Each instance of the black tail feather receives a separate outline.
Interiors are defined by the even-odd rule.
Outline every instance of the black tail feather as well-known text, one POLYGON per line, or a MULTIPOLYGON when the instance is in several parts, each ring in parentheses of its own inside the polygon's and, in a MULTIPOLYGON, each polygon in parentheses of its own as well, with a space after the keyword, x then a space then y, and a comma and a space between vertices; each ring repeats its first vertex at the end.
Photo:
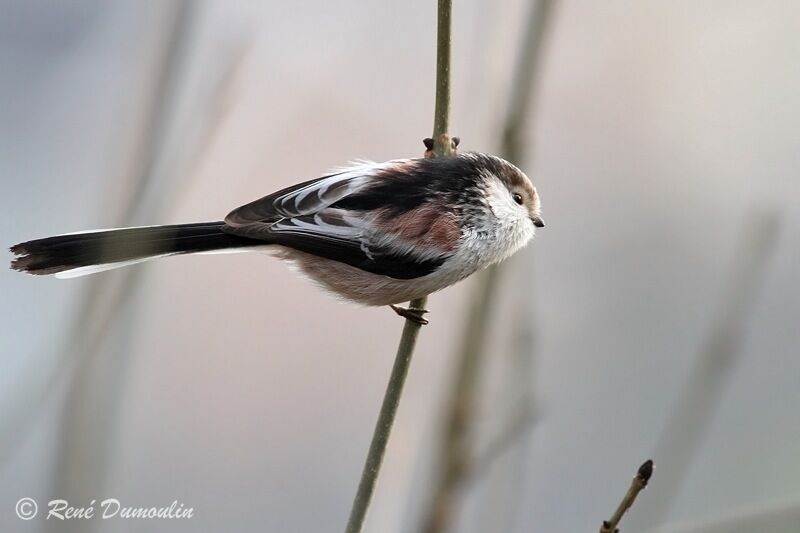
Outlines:
POLYGON ((17 257, 11 262, 11 268, 23 272, 40 275, 54 274, 72 269, 110 263, 116 263, 168 254, 185 254, 259 245, 264 242, 228 234, 222 230, 224 222, 213 222, 106 230, 94 232, 57 236, 34 240, 18 244, 9 248, 17 257))

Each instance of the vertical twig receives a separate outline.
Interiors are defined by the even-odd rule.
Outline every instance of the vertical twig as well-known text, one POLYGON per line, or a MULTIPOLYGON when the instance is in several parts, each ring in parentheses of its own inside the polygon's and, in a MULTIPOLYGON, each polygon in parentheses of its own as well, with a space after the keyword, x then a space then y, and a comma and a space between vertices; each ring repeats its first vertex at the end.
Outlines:
MULTIPOLYGON (((485 343, 498 282, 498 267, 494 266, 479 274, 467 313, 466 321, 447 418, 440 455, 441 470, 433 498, 426 516, 423 531, 430 533, 444 532, 449 529, 454 517, 455 503, 458 490, 469 477, 473 467, 470 430, 476 399, 477 383, 485 353, 485 343)), ((503 131, 501 155, 517 164, 521 158, 521 139, 527 125, 530 103, 534 91, 536 74, 539 69, 543 37, 552 7, 552 0, 539 0, 531 9, 512 85, 512 95, 503 131)))
MULTIPOLYGON (((358 533, 362 531, 392 428, 421 324, 406 319, 396 356, 357 491, 346 528, 346 533, 358 533)), ((452 0, 438 0, 438 7, 436 94, 432 152, 434 157, 454 155, 455 147, 449 136, 451 41, 451 18, 452 0)), ((410 301, 409 307, 415 309, 424 309, 428 298, 424 297, 410 301)))
POLYGON ((346 533, 356 533, 361 532, 373 494, 402 392, 403 387, 408 371, 419 330, 421 325, 410 320, 406 320, 390 377, 362 474, 346 529, 346 533))
POLYGON ((633 479, 629 488, 612 517, 608 520, 603 522, 598 533, 616 533, 620 530, 617 527, 625 513, 631 508, 640 492, 646 487, 653 473, 654 465, 652 460, 647 460, 641 465, 633 479))
POLYGON ((451 92, 450 88, 451 76, 451 26, 452 0, 438 0, 437 39, 436 88, 433 135, 434 143, 433 154, 437 157, 454 155, 454 147, 449 135, 449 122, 451 103, 451 92))

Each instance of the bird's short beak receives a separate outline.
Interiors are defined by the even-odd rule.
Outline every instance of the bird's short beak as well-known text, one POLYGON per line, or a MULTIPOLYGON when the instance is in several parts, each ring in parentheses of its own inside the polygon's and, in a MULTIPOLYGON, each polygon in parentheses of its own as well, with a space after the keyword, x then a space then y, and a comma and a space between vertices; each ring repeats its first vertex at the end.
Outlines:
POLYGON ((540 228, 545 227, 545 224, 542 218, 538 216, 533 216, 535 217, 531 217, 531 219, 535 227, 540 228))

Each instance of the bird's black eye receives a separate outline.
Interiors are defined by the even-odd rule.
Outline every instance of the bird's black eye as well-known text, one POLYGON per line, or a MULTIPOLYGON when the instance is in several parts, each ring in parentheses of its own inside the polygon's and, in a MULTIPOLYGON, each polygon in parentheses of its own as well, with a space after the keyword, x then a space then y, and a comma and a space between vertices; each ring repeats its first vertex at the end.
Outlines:
POLYGON ((512 196, 513 199, 517 204, 522 205, 523 205, 523 199, 522 195, 518 193, 514 193, 512 196))

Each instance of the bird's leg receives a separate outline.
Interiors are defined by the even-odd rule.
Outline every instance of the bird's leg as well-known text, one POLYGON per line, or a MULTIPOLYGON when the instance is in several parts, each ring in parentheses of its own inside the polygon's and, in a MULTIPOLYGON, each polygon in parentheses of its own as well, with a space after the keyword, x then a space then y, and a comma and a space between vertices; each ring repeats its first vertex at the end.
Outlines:
POLYGON ((428 313, 429 311, 425 309, 408 308, 404 308, 396 305, 390 304, 391 309, 395 311, 398 315, 418 324, 425 325, 429 323, 427 319, 424 318, 424 314, 428 313))

